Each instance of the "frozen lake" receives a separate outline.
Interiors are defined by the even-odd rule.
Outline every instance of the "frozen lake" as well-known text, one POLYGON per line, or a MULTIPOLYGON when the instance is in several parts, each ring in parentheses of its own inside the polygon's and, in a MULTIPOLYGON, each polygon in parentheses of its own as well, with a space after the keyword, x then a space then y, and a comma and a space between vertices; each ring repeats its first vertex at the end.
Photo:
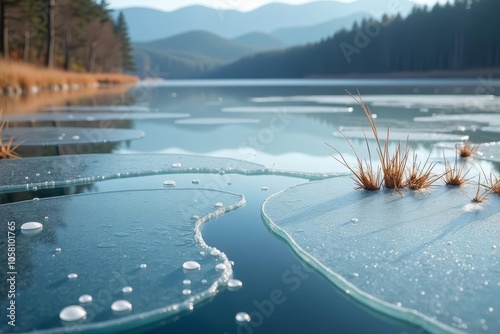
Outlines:
MULTIPOLYGON (((500 175, 500 82, 479 78, 468 80, 302 80, 170 81, 138 85, 127 94, 127 103, 73 103, 63 106, 47 106, 37 114, 11 116, 11 126, 18 126, 26 145, 19 151, 33 157, 17 161, 0 161, 1 234, 7 236, 7 222, 16 221, 17 259, 17 322, 24 324, 13 329, 5 320, 0 327, 5 332, 68 330, 127 331, 200 333, 329 333, 333 332, 382 333, 470 332, 496 333, 500 326, 495 300, 500 300, 496 243, 488 239, 487 251, 476 250, 473 241, 466 243, 467 251, 459 246, 462 239, 452 221, 469 225, 460 233, 476 237, 472 213, 465 219, 441 220, 435 231, 425 225, 431 239, 434 232, 456 255, 439 257, 441 261, 466 260, 473 253, 479 269, 484 272, 491 299, 471 298, 482 309, 470 318, 457 315, 472 305, 455 303, 455 288, 473 286, 462 273, 448 280, 457 286, 442 287, 444 281, 428 278, 434 268, 446 268, 429 263, 423 270, 412 268, 411 279, 424 275, 415 286, 415 296, 398 284, 382 286, 395 258, 384 254, 384 234, 374 236, 358 224, 355 231, 344 231, 348 226, 335 227, 335 217, 350 217, 350 205, 323 207, 311 213, 311 223, 323 229, 308 228, 308 212, 316 192, 322 204, 328 197, 356 201, 362 191, 354 191, 354 182, 342 176, 349 171, 330 156, 336 154, 325 142, 339 150, 350 164, 356 159, 342 132, 362 159, 368 158, 363 130, 369 129, 364 113, 348 93, 359 89, 382 134, 389 126, 393 140, 407 141, 418 156, 436 163, 435 173, 444 171, 444 157, 453 162, 455 145, 467 139, 481 144, 479 157, 471 158, 469 177, 476 180, 481 173, 500 175), (298 224, 290 238, 261 218, 261 206, 268 197, 298 184, 329 188, 321 193, 314 189, 294 197, 284 192, 277 205, 270 201, 272 212, 283 226, 298 224), (376 249, 376 260, 385 269, 383 275, 361 263, 349 264, 349 253, 370 253, 371 241, 376 249), (61 322, 58 312, 68 305, 81 305, 88 315, 78 322, 61 322), (398 289, 408 294, 402 305, 425 315, 405 318, 383 303, 397 303, 398 289), (424 285, 433 285, 443 300, 453 301, 452 308, 435 315, 435 299, 418 294, 429 291, 424 285), (36 233, 20 233, 22 222, 40 221, 44 227, 36 233), (297 246, 303 238, 305 247, 324 234, 323 244, 313 251, 301 252, 297 246), (133 309, 120 312, 111 311, 111 303, 118 300, 129 300, 133 309), (182 264, 192 260, 202 265, 195 275, 183 271, 182 264), (235 291, 227 286, 230 277, 243 281, 243 287, 235 291), (250 314, 250 322, 234 322, 238 311, 250 314), (92 294, 94 304, 78 303, 79 295, 92 294), (39 126, 44 132, 29 130, 26 126, 39 126), (351 294, 351 284, 362 293, 351 294), (213 249, 221 250, 222 254, 209 255, 213 249), (66 277, 79 271, 77 280, 66 277), (364 236, 351 241, 352 234, 364 236), (369 276, 370 283, 358 281, 369 276), (395 289, 381 294, 380 289, 395 289)), ((388 217, 387 233, 419 234, 417 229, 396 230, 404 213, 388 217)), ((417 249, 431 247, 422 235, 417 244, 386 249, 408 252, 421 262, 417 249)), ((474 186, 449 197, 462 209, 474 194, 474 186)), ((447 203, 442 181, 437 182, 438 191, 431 191, 422 207, 432 207, 432 196, 440 197, 440 207, 447 203)), ((488 219, 498 219, 497 197, 486 202, 488 219)), ((396 201, 401 195, 382 191, 396 208, 404 209, 407 201, 396 201)), ((351 216, 366 220, 367 214, 358 207, 351 216)), ((377 219, 372 229, 384 230, 384 219, 377 219)), ((3 296, 0 303, 4 310, 11 300, 3 296)), ((378 201, 362 206, 373 211, 378 201)), ((499 232, 493 223, 487 233, 499 232)), ((410 209, 417 212, 419 204, 411 203, 410 209)), ((7 237, 0 244, 6 247, 7 237)))

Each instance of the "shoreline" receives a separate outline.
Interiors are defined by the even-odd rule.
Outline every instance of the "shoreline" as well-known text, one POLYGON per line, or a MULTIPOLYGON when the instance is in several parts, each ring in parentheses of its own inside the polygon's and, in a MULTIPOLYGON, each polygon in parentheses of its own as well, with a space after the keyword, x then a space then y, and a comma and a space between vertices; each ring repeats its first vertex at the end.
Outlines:
POLYGON ((10 61, 0 60, 0 96, 11 96, 33 94, 44 92, 71 91, 86 88, 95 88, 119 85, 137 84, 141 78, 121 73, 101 73, 71 72, 58 69, 48 69, 17 61, 10 61))
POLYGON ((373 73, 369 74, 363 73, 355 73, 339 75, 310 75, 303 78, 310 79, 476 79, 482 77, 496 79, 500 79, 500 68, 487 68, 485 69, 478 69, 454 71, 448 71, 438 70, 422 72, 401 72, 379 73, 373 73))

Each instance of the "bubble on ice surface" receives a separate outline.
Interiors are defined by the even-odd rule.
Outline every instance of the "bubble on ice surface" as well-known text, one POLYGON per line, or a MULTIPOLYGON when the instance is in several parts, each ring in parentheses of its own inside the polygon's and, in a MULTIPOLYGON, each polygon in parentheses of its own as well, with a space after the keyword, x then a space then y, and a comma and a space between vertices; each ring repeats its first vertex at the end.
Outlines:
POLYGON ((63 250, 60 248, 55 248, 55 252, 61 253, 60 252, 63 250))
POLYGON ((198 270, 201 269, 201 265, 198 262, 194 261, 187 261, 183 263, 183 269, 190 271, 198 270))
POLYGON ((81 295, 78 300, 79 300, 79 303, 84 304, 91 303, 93 301, 93 297, 92 296, 88 294, 83 294, 85 295, 81 295))
POLYGON ((227 288, 228 286, 229 290, 234 291, 239 289, 242 288, 243 284, 242 281, 241 281, 237 279, 229 279, 227 283, 227 288))
POLYGON ((87 314, 86 310, 82 307, 77 305, 72 305, 64 308, 60 311, 59 316, 61 320, 68 322, 73 322, 82 320, 86 319, 87 315, 87 314))
POLYGON ((224 207, 224 204, 222 202, 218 202, 214 205, 216 208, 220 208, 224 207))
POLYGON ((357 218, 353 218, 352 217, 351 222, 356 223, 360 222, 359 221, 359 219, 357 218))
POLYGON ((112 311, 120 313, 123 312, 131 311, 132 309, 132 305, 129 301, 125 300, 118 300, 114 302, 113 302, 111 306, 112 311))
POLYGON ((164 186, 171 187, 175 187, 176 183, 175 181, 171 180, 167 180, 163 182, 164 186))
POLYGON ((223 263, 218 263, 215 267, 216 270, 219 271, 223 271, 227 269, 227 266, 223 263))
POLYGON ((221 252, 221 251, 216 248, 213 248, 210 253, 213 256, 220 256, 221 252))
POLYGON ((186 285, 190 285, 191 284, 191 280, 187 279, 185 279, 184 281, 183 279, 183 284, 186 285))
POLYGON ((43 224, 42 224, 38 222, 27 222, 21 225, 21 231, 24 232, 33 232, 39 230, 40 230, 43 228, 43 224))
POLYGON ((130 286, 126 286, 122 288, 122 292, 125 294, 129 294, 133 292, 133 288, 130 286))
POLYGON ((206 284, 209 282, 205 279, 202 279, 201 282, 204 286, 206 284))
POLYGON ((78 277, 79 276, 75 273, 71 273, 67 275, 68 279, 73 280, 77 279, 78 277))
POLYGON ((139 265, 139 268, 144 269, 148 268, 147 267, 147 264, 143 263, 139 265))
POLYGON ((192 184, 200 184, 200 180, 194 179, 196 180, 192 180, 192 184))
POLYGON ((183 289, 182 292, 183 295, 191 295, 192 291, 189 289, 183 289))
POLYGON ((249 314, 245 312, 240 312, 235 315, 235 320, 239 323, 247 323, 251 321, 251 318, 249 314))
POLYGON ((177 162, 172 164, 172 168, 181 168, 182 166, 182 164, 177 162))
POLYGON ((268 188, 270 187, 265 186, 261 187, 261 190, 263 191, 267 191, 270 189, 268 188))

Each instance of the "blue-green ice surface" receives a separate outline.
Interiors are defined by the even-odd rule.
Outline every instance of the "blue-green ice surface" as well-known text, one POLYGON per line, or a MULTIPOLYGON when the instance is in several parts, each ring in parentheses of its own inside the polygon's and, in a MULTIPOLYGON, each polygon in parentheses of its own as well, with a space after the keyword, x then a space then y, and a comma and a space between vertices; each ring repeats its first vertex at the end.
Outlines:
POLYGON ((500 226, 499 197, 491 194, 485 204, 471 203, 478 187, 471 185, 460 188, 452 188, 440 185, 425 192, 406 191, 399 193, 386 190, 371 192, 353 190, 353 182, 348 176, 296 186, 269 198, 263 205, 263 214, 271 229, 277 234, 286 239, 299 256, 319 270, 332 281, 361 302, 390 315, 419 324, 431 332, 441 333, 458 332, 483 333, 500 333, 500 274, 499 242, 500 226))
POLYGON ((7 128, 2 131, 3 138, 14 138, 14 145, 36 147, 43 146, 66 145, 93 144, 111 143, 139 139, 145 136, 144 131, 129 129, 113 129, 91 128, 55 127, 40 127, 28 128, 19 127, 15 128, 7 128))
POLYGON ((80 184, 88 184, 98 181, 120 178, 160 174, 189 173, 213 173, 264 174, 284 175, 312 179, 321 179, 334 176, 334 174, 310 173, 287 171, 268 169, 259 164, 235 159, 176 154, 86 154, 84 155, 71 155, 44 157, 26 158, 19 160, 8 160, 2 161, 2 167, 0 171, 0 193, 31 190, 38 190, 80 184))
MULTIPOLYGON (((225 254, 206 244, 202 238, 200 227, 204 222, 244 205, 246 200, 243 196, 221 191, 202 189, 166 189, 162 190, 128 191, 103 193, 34 200, 0 206, 0 215, 6 223, 1 225, 0 232, 7 237, 7 227, 15 225, 15 243, 16 251, 15 268, 10 268, 15 278, 15 327, 8 326, 7 321, 2 321, 0 331, 15 332, 29 331, 58 333, 88 331, 98 333, 123 331, 146 325, 196 307, 199 303, 212 297, 224 286, 232 274, 232 266, 225 254), (66 323, 59 319, 60 310, 71 305, 80 305, 87 311, 86 320, 66 323), (128 300, 132 305, 132 311, 117 313, 111 310, 112 303, 118 300, 128 300), (35 231, 21 231, 25 222, 38 222, 43 224, 43 228, 35 231), (183 268, 186 261, 195 261, 201 265, 201 269, 188 271, 183 268), (93 297, 92 303, 79 303, 79 297, 87 294, 93 297)), ((12 299, 2 299, 1 308, 5 310, 12 299)))

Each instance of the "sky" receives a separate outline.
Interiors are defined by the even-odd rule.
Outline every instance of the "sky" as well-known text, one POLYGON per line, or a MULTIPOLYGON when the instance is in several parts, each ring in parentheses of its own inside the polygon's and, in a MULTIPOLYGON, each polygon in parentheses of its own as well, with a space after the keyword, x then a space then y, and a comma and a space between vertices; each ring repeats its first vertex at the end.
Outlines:
MULTIPOLYGON (((269 3, 276 2, 295 4, 311 2, 315 0, 108 0, 112 8, 116 9, 128 7, 148 7, 168 11, 174 10, 191 5, 199 4, 218 9, 233 9, 243 11, 248 11, 269 3)), ((420 4, 424 4, 432 6, 436 3, 446 3, 448 0, 410 0, 413 2, 420 4)), ((351 0, 336 0, 342 2, 351 2, 351 0)))

